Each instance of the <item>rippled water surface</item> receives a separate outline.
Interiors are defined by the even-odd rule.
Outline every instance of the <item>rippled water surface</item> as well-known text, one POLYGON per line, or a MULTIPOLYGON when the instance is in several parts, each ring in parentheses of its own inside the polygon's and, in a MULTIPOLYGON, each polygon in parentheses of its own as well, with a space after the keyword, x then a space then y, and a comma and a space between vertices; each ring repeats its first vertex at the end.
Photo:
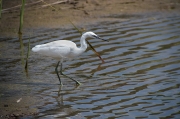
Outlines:
MULTIPOLYGON (((1 102, 14 101, 12 97, 22 97, 22 103, 25 97, 31 96, 28 98, 30 99, 36 96, 37 100, 27 107, 37 109, 38 114, 35 118, 50 119, 57 118, 88 119, 95 118, 93 119, 118 118, 128 119, 139 118, 148 118, 155 119, 159 118, 164 119, 171 118, 180 119, 180 33, 180 16, 172 16, 170 17, 158 17, 138 19, 134 19, 125 21, 103 22, 100 24, 92 26, 87 26, 86 29, 94 32, 104 38, 109 40, 109 42, 100 41, 96 39, 89 39, 89 41, 100 54, 105 61, 103 65, 95 54, 89 49, 84 54, 72 61, 64 62, 64 73, 82 83, 78 88, 73 81, 61 75, 64 86, 62 87, 59 86, 59 81, 54 71, 57 61, 31 52, 29 60, 29 67, 27 76, 23 69, 20 47, 19 42, 17 38, 11 39, 1 40, 1 50, 0 61, 1 65, 0 80, 1 102)), ((40 44, 61 39, 66 39, 74 41, 79 45, 80 34, 75 30, 71 29, 52 29, 48 30, 43 30, 23 38, 26 50, 29 37, 31 42, 31 47, 40 44)))

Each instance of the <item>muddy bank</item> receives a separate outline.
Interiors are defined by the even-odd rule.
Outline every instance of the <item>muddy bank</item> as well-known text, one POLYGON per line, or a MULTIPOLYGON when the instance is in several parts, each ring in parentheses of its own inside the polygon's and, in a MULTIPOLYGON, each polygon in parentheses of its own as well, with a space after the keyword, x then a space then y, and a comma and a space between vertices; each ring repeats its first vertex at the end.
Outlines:
MULTIPOLYGON (((45 28, 63 28, 71 25, 69 21, 70 20, 77 25, 82 26, 86 24, 90 24, 95 23, 99 21, 128 19, 128 16, 140 14, 146 16, 149 14, 155 14, 164 15, 168 13, 179 14, 180 8, 180 0, 165 0, 161 1, 153 0, 110 0, 112 1, 106 0, 63 0, 59 1, 55 0, 45 0, 43 3, 41 0, 37 1, 33 0, 27 0, 26 2, 24 20, 24 32, 31 34, 35 31, 32 29, 45 28)), ((19 13, 21 1, 17 0, 11 1, 13 0, 4 0, 3 3, 2 19, 0 21, 0 36, 12 36, 17 34, 19 25, 19 13)))

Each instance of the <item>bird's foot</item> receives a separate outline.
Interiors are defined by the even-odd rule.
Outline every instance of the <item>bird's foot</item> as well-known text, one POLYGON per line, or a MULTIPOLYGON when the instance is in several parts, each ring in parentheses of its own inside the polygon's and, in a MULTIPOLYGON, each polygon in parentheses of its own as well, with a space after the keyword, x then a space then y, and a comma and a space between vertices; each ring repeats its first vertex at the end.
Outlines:
POLYGON ((77 86, 81 85, 81 83, 77 81, 76 80, 76 84, 77 86))
POLYGON ((60 84, 58 85, 62 86, 64 85, 60 82, 60 84))

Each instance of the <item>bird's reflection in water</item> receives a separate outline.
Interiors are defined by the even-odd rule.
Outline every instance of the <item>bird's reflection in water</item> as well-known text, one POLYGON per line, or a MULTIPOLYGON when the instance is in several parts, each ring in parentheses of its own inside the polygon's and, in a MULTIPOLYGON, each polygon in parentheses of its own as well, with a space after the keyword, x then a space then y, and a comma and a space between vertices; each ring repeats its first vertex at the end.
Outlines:
POLYGON ((92 70, 92 72, 90 76, 91 77, 93 77, 95 73, 101 70, 101 65, 105 63, 102 63, 98 65, 96 69, 92 70))

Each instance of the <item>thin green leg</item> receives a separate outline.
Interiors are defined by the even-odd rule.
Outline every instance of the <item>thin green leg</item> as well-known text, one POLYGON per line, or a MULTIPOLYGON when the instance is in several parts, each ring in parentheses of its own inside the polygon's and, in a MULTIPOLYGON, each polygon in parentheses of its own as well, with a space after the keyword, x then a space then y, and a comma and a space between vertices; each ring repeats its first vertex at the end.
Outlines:
POLYGON ((76 81, 76 85, 81 85, 81 83, 74 79, 62 73, 62 62, 61 65, 60 74, 74 81, 75 83, 76 81))
POLYGON ((61 85, 63 85, 60 78, 58 71, 58 67, 60 62, 59 60, 55 69, 56 74, 57 74, 60 84, 61 85))

